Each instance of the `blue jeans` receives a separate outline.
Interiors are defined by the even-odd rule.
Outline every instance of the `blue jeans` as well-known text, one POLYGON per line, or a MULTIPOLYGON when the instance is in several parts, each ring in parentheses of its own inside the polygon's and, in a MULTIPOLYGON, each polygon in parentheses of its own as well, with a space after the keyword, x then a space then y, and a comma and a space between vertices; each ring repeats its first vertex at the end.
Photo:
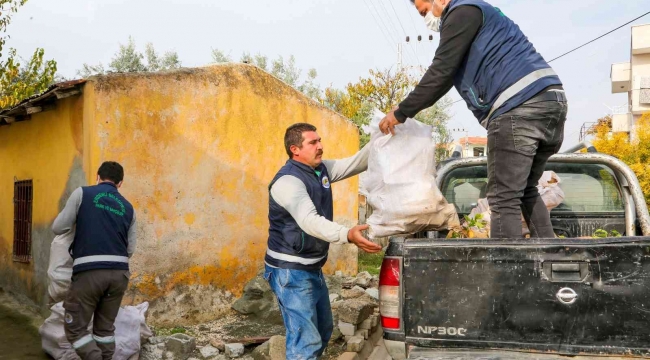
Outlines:
POLYGON ((332 334, 333 328, 333 322, 328 290, 322 271, 309 271, 273 268, 266 265, 264 276, 269 283, 278 300, 286 329, 286 358, 293 360, 305 360, 318 359, 324 352, 332 334))

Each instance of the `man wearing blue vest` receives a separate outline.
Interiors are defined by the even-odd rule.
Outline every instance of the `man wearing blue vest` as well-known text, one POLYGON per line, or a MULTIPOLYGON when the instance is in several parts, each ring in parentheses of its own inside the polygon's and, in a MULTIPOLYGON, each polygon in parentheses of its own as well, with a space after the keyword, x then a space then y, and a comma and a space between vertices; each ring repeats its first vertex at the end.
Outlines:
POLYGON ((122 166, 115 162, 103 162, 97 173, 97 185, 78 188, 71 195, 62 211, 54 221, 52 229, 55 234, 61 235, 75 228, 75 237, 70 249, 73 260, 73 272, 71 286, 63 306, 65 310, 64 325, 66 336, 79 356, 85 360, 111 360, 115 351, 114 322, 129 281, 129 258, 134 254, 136 243, 136 219, 133 207, 118 191, 122 184, 124 174, 122 166), (86 329, 94 315, 92 334, 86 329))
POLYGON ((364 148, 352 157, 340 160, 322 160, 323 148, 315 126, 299 122, 286 129, 284 143, 289 159, 273 179, 269 187, 269 231, 268 246, 265 258, 265 277, 278 299, 286 330, 286 359, 315 360, 323 354, 333 331, 333 323, 328 290, 321 269, 327 260, 329 245, 352 243, 367 252, 374 253, 380 251, 382 247, 365 239, 361 232, 369 227, 361 225, 350 228, 333 222, 333 201, 331 183, 343 180, 366 170, 370 148, 364 148))
POLYGON ((382 120, 379 128, 386 134, 394 132, 394 126, 414 117, 420 111, 433 105, 454 86, 475 116, 488 133, 488 187, 487 196, 491 211, 491 238, 522 238, 521 214, 522 212, 533 237, 555 238, 547 208, 540 197, 536 186, 550 156, 558 152, 562 144, 567 111, 567 103, 560 79, 514 22, 504 15, 502 11, 481 0, 411 0, 431 31, 440 32, 441 39, 432 64, 417 86, 399 106, 382 120))

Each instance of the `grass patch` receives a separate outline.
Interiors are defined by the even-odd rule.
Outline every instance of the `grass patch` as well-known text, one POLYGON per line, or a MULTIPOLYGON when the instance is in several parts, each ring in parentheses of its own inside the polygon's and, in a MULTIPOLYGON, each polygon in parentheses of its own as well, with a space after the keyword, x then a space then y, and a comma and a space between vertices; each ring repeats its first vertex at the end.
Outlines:
POLYGON ((373 275, 379 275, 380 270, 381 266, 384 256, 384 250, 378 253, 372 254, 364 252, 360 250, 358 260, 359 272, 366 271, 373 275))
POLYGON ((169 336, 175 334, 181 333, 183 334, 187 333, 191 335, 192 334, 187 331, 187 329, 181 326, 177 326, 172 328, 155 328, 152 326, 150 326, 154 332, 155 336, 169 336))
POLYGON ((172 329, 171 328, 170 332, 173 336, 173 334, 182 333, 186 333, 186 329, 182 327, 176 327, 172 329))

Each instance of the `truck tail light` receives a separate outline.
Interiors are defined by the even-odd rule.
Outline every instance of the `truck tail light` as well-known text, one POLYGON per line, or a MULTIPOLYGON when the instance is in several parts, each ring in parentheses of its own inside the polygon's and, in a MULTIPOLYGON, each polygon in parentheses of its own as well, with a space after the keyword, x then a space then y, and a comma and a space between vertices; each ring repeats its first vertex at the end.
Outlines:
POLYGON ((399 330, 401 321, 400 314, 401 307, 400 280, 400 275, 401 267, 399 258, 392 258, 384 258, 380 272, 379 283, 380 314, 382 327, 387 330, 399 330))

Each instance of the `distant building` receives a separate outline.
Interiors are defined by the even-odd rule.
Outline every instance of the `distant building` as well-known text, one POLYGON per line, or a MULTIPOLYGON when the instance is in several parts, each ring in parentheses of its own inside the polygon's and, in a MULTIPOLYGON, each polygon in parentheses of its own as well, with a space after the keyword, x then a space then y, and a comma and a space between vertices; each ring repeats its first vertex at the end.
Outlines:
POLYGON ((614 109, 612 123, 612 131, 629 133, 633 136, 634 126, 637 120, 641 117, 643 113, 650 111, 650 24, 634 26, 631 29, 631 42, 630 61, 622 63, 613 64, 611 70, 612 93, 628 93, 628 104, 614 109))
POLYGON ((453 153, 455 147, 459 144, 462 148, 462 158, 473 157, 479 157, 487 155, 487 137, 463 137, 450 145, 450 153, 453 153))

